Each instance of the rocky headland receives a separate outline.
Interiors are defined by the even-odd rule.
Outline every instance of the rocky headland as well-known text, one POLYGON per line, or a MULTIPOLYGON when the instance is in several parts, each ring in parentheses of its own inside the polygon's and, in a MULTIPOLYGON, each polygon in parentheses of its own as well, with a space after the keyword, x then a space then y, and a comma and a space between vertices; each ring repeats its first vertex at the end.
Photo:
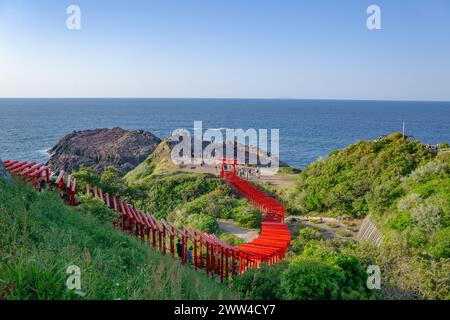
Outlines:
POLYGON ((109 165, 117 169, 122 175, 133 169, 153 152, 161 141, 158 137, 149 132, 143 130, 129 131, 117 127, 110 129, 100 129, 79 131, 75 131, 63 137, 50 151, 51 157, 48 163, 52 166, 53 171, 63 170, 70 172, 78 169, 82 166, 94 168, 101 172, 109 165))

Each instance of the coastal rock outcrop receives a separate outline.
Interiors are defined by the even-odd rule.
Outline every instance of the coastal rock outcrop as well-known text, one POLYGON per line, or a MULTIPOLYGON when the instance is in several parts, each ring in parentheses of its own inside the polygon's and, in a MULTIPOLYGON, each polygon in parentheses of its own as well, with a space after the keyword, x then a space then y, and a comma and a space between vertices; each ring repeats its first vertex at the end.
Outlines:
POLYGON ((82 166, 94 168, 101 172, 108 166, 114 167, 124 174, 133 169, 150 155, 162 140, 151 133, 142 130, 128 131, 117 127, 110 129, 100 129, 79 131, 75 131, 63 137, 50 151, 51 157, 48 163, 52 166, 52 170, 56 172, 62 169, 68 172, 79 169, 82 166))

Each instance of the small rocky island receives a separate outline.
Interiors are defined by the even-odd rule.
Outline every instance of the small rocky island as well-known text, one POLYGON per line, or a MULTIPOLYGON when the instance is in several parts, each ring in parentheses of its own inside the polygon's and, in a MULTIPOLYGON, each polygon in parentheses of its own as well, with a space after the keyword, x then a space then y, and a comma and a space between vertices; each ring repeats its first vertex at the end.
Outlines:
POLYGON ((108 166, 114 167, 124 174, 133 169, 150 155, 162 140, 151 133, 143 130, 129 131, 117 127, 110 129, 100 129, 79 131, 75 131, 63 137, 50 151, 51 157, 48 163, 52 166, 53 171, 63 170, 70 172, 77 170, 82 166, 94 168, 101 172, 108 166))

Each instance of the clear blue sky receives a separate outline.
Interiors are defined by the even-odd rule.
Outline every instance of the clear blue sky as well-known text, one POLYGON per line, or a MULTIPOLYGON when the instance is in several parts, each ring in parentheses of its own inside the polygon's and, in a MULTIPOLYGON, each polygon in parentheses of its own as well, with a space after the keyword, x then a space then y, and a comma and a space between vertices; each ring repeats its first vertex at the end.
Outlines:
POLYGON ((62 0, 44 1, 0 0, 0 97, 167 97, 282 98, 432 100, 450 100, 450 0, 328 0, 324 1, 282 0, 138 0, 122 1, 62 0), (81 7, 82 30, 69 32, 66 27, 66 7, 75 3, 81 7), (371 31, 366 28, 366 9, 371 4, 380 5, 382 15, 382 30, 371 31))

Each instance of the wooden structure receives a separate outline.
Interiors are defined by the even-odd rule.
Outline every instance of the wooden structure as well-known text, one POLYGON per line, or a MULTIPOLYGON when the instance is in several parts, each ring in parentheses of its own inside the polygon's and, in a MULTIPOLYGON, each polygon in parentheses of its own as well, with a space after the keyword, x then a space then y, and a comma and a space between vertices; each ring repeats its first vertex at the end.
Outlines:
MULTIPOLYGON (((284 207, 274 199, 265 194, 248 182, 236 176, 237 159, 223 159, 221 169, 221 175, 238 193, 249 201, 265 215, 265 220, 262 224, 261 233, 258 238, 249 243, 234 247, 222 241, 217 237, 186 226, 177 226, 172 223, 144 212, 118 196, 104 192, 96 186, 85 185, 80 191, 99 199, 109 208, 118 213, 114 226, 133 236, 137 237, 163 254, 168 254, 180 260, 182 264, 190 263, 197 269, 204 269, 208 276, 216 275, 222 282, 244 272, 250 267, 257 267, 261 262, 274 263, 284 258, 285 253, 290 243, 290 236, 289 231, 284 223, 284 207), (232 165, 232 171, 225 171, 225 165, 232 165)), ((50 178, 50 168, 42 164, 7 160, 3 162, 6 170, 11 173, 21 176, 25 182, 29 182, 34 186, 39 185, 40 190, 46 189, 58 191, 67 205, 75 206, 79 204, 77 196, 79 192, 76 179, 71 175, 67 175, 61 170, 52 184, 50 178)))

